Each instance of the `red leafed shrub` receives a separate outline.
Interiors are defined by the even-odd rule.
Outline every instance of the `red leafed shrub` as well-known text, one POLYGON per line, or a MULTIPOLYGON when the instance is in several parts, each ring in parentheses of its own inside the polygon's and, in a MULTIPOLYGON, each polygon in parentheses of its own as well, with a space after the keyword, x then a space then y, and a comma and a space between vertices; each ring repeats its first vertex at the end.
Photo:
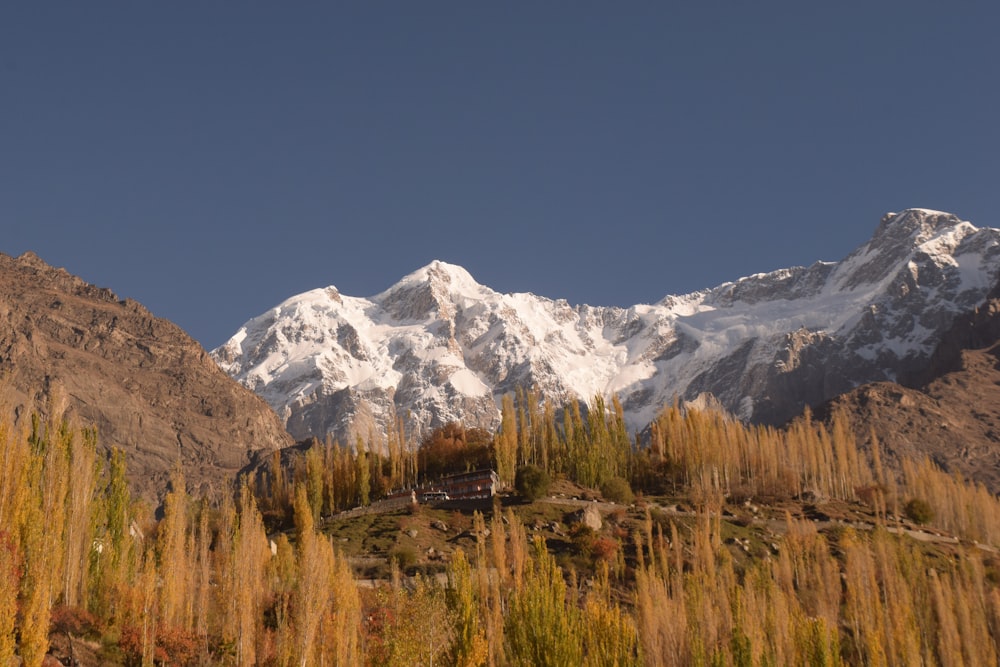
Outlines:
POLYGON ((366 616, 364 624, 365 644, 370 664, 384 664, 388 661, 389 649, 385 644, 384 640, 389 628, 397 623, 396 615, 389 602, 384 591, 378 591, 366 602, 366 616))
POLYGON ((135 667, 142 664, 143 652, 143 633, 141 628, 134 625, 126 625, 122 627, 119 638, 119 647, 123 655, 126 667, 135 667))
MULTIPOLYGON (((193 667, 199 663, 200 643, 197 635, 179 628, 171 627, 160 627, 156 629, 154 660, 155 664, 188 667, 193 667)), ((141 665, 143 656, 143 630, 141 626, 127 625, 122 628, 119 641, 119 647, 125 659, 125 664, 130 667, 141 665)))
POLYGON ((66 634, 75 636, 96 635, 100 634, 99 622, 96 616, 83 608, 58 605, 51 610, 51 632, 66 634))
POLYGON ((597 537, 591 545, 591 552, 593 557, 596 562, 603 561, 611 563, 615 561, 620 544, 616 539, 609 537, 597 537))

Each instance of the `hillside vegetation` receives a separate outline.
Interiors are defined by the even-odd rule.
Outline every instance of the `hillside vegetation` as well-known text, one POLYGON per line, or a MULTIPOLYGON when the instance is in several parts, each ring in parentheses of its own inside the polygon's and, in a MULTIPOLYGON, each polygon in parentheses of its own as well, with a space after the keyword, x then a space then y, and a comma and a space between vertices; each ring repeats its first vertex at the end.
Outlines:
POLYGON ((55 420, 15 431, 7 418, 0 425, 0 666, 18 656, 25 666, 40 665, 47 651, 86 664, 156 665, 829 665, 996 664, 1000 646, 1000 504, 988 491, 938 471, 929 461, 906 461, 892 471, 881 463, 879 443, 869 442, 863 454, 843 418, 827 428, 806 418, 787 431, 745 425, 718 413, 664 408, 652 428, 649 447, 636 449, 625 432, 619 404, 595 400, 588 411, 571 404, 557 421, 554 409, 525 393, 504 402, 502 429, 490 438, 455 426, 437 433, 416 451, 397 433, 384 442, 356 442, 354 449, 318 444, 297 456, 274 458, 266 473, 216 497, 192 497, 178 471, 159 513, 131 498, 123 454, 101 457, 95 431, 55 420), (484 450, 507 485, 529 464, 555 480, 548 493, 528 504, 510 495, 478 508, 443 504, 347 518, 336 513, 424 479, 423 469, 478 465, 484 450), (632 505, 608 502, 626 488, 638 495, 632 505))

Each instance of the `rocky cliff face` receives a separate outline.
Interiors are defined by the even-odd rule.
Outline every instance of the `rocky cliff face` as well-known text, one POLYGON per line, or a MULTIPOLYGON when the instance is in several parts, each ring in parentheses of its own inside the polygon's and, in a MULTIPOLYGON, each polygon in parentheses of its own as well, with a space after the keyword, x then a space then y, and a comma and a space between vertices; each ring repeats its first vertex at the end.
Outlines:
POLYGON ((500 294, 476 283, 463 268, 436 261, 406 277, 387 291, 369 298, 347 297, 330 287, 295 296, 249 322, 212 354, 226 371, 270 402, 296 438, 330 433, 349 441, 402 416, 416 432, 455 419, 488 428, 497 426, 499 397, 520 387, 533 388, 556 401, 613 394, 621 397, 630 428, 642 429, 665 403, 708 395, 746 420, 780 424, 803 409, 870 381, 889 381, 924 369, 956 318, 981 304, 1000 276, 1000 230, 976 227, 947 213, 915 209, 885 216, 871 240, 839 262, 826 262, 751 276, 704 291, 625 309, 571 305, 528 294, 500 294))
POLYGON ((196 485, 218 483, 247 464, 252 451, 291 445, 291 439, 271 409, 263 401, 222 373, 201 346, 172 323, 155 317, 135 301, 120 301, 110 290, 98 288, 44 262, 30 252, 16 259, 0 254, 0 376, 4 377, 2 397, 20 422, 34 412, 64 411, 85 425, 96 425, 103 448, 118 447, 127 452, 130 477, 138 490, 151 497, 164 490, 171 468, 180 461, 188 481, 196 485))

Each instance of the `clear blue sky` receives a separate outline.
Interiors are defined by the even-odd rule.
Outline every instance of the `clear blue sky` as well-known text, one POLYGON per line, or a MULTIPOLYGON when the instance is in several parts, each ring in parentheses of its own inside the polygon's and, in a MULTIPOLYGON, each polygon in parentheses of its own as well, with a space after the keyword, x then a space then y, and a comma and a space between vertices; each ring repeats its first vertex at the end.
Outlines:
POLYGON ((524 291, 596 305, 629 305, 708 287, 755 272, 840 258, 869 238, 883 212, 916 206, 949 210, 982 226, 1000 226, 1000 44, 996 3, 852 2, 360 2, 356 3, 206 2, 6 2, 0 12, 0 252, 16 255, 30 249, 49 262, 127 297, 178 323, 209 349, 225 341, 244 321, 296 293, 334 283, 344 294, 368 297, 435 258, 463 265, 481 282, 501 291, 524 291))

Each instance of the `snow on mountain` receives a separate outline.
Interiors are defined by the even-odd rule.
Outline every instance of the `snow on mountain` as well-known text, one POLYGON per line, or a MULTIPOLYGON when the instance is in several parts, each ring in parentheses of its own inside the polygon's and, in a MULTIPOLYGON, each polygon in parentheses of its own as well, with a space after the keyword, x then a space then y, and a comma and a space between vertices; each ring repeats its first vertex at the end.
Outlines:
POLYGON ((977 227, 945 212, 912 209, 884 217, 872 239, 839 262, 823 262, 751 276, 700 292, 627 308, 578 306, 529 294, 500 294, 476 282, 464 268, 438 261, 413 272, 384 292, 369 298, 347 297, 331 286, 297 295, 246 323, 229 341, 212 353, 224 370, 270 402, 295 438, 331 433, 343 441, 381 431, 397 417, 405 418, 409 431, 419 433, 452 420, 490 428, 497 424, 499 398, 521 387, 534 389, 559 404, 570 398, 619 395, 631 429, 643 428, 664 404, 709 394, 744 419, 774 423, 864 382, 899 379, 924 364, 957 314, 973 310, 1000 278, 1000 230, 977 227))

